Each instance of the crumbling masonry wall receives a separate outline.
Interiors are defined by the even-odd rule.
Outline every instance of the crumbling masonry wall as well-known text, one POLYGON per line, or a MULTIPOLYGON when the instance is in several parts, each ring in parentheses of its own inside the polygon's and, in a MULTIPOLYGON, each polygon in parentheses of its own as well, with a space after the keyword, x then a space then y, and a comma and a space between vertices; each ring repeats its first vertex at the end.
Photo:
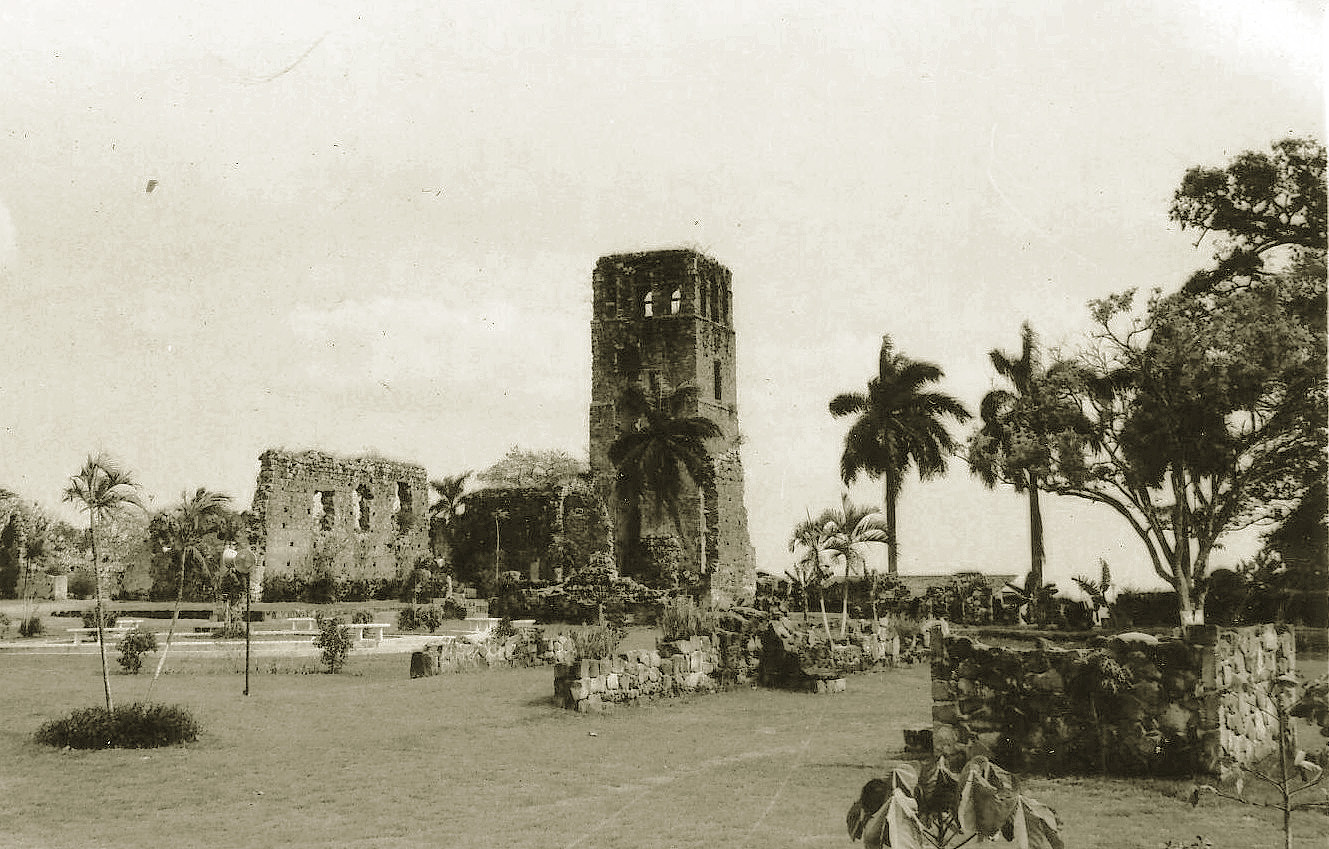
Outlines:
MULTIPOLYGON (((732 320, 732 278, 730 271, 715 260, 696 251, 680 249, 602 256, 593 274, 592 357, 592 394, 590 412, 590 466, 603 491, 611 492, 615 473, 607 450, 623 429, 632 425, 618 410, 618 397, 626 385, 637 382, 649 396, 660 397, 683 385, 697 389, 686 415, 703 416, 716 423, 721 433, 707 445, 715 471, 715 487, 708 492, 687 491, 679 504, 684 526, 681 547, 691 572, 702 580, 712 601, 724 607, 754 596, 756 585, 755 558, 747 527, 736 391, 736 340, 732 320)), ((643 536, 677 533, 665 517, 648 515, 643 516, 643 536)), ((622 511, 616 511, 615 522, 622 522, 622 511)))
POLYGON ((1249 765, 1277 748, 1273 692, 1276 678, 1295 669, 1295 639, 1288 628, 1265 625, 1228 629, 1206 626, 1187 628, 1183 638, 1156 639, 1142 634, 1103 638, 1091 649, 1061 649, 1047 644, 1031 650, 987 646, 966 637, 944 638, 933 631, 932 685, 934 746, 943 754, 979 745, 1007 768, 1066 774, 1096 773, 1180 775, 1215 774, 1225 757, 1249 765))
POLYGON ((307 581, 330 578, 336 581, 387 581, 403 578, 420 558, 428 556, 427 476, 424 467, 372 457, 339 457, 319 451, 293 452, 270 450, 262 454, 252 509, 260 535, 257 550, 261 572, 258 583, 278 577, 307 581))

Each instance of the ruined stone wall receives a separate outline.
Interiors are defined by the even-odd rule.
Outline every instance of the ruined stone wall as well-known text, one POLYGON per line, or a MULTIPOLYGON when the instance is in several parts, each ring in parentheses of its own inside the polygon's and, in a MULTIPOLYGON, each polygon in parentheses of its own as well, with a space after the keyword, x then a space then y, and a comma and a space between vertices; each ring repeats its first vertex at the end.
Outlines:
POLYGON ((721 659, 719 648, 710 637, 701 636, 689 641, 661 645, 662 651, 633 650, 605 660, 581 659, 555 666, 554 697, 557 706, 582 712, 601 711, 613 705, 636 705, 642 702, 699 693, 715 693, 726 687, 719 674, 721 659))
POLYGON ((933 634, 932 681, 934 746, 944 754, 979 745, 1007 768, 1067 774, 1097 773, 1178 775, 1215 774, 1224 755, 1249 764, 1276 747, 1271 695, 1274 677, 1295 667, 1293 635, 1269 625, 1230 629, 1203 626, 1187 629, 1185 638, 1156 638, 1136 633, 1101 639, 1091 649, 1061 649, 1046 643, 1033 650, 986 646, 966 637, 944 638, 933 634))
MULTIPOLYGON (((696 387, 694 404, 683 414, 704 416, 714 422, 722 434, 707 444, 716 472, 714 489, 707 493, 686 492, 679 505, 683 523, 682 548, 691 571, 707 580, 711 599, 723 607, 754 596, 756 584, 755 558, 747 527, 736 396, 736 344, 732 321, 731 272, 711 258, 691 250, 668 250, 601 257, 593 274, 592 363, 592 396, 590 414, 590 465, 602 490, 611 492, 615 474, 606 452, 621 430, 633 423, 619 418, 618 396, 628 383, 639 383, 649 396, 662 396, 681 386, 696 387)), ((642 534, 676 533, 666 517, 646 513, 642 534)), ((622 510, 616 510, 615 522, 622 522, 622 510)))
POLYGON ((656 651, 626 651, 605 659, 578 658, 555 665, 554 698, 559 707, 592 712, 614 704, 636 705, 644 701, 698 693, 710 693, 750 684, 815 693, 844 692, 846 675, 892 666, 899 655, 899 641, 892 632, 864 621, 854 621, 844 643, 828 642, 819 625, 801 623, 782 617, 774 619, 758 610, 737 607, 723 613, 721 626, 714 634, 658 643, 656 651))
POLYGON ((427 474, 422 466, 371 457, 344 458, 318 451, 292 452, 269 450, 260 456, 260 468, 252 508, 261 536, 257 545, 262 581, 278 577, 309 581, 325 576, 338 581, 383 581, 403 578, 420 558, 429 556, 427 474))

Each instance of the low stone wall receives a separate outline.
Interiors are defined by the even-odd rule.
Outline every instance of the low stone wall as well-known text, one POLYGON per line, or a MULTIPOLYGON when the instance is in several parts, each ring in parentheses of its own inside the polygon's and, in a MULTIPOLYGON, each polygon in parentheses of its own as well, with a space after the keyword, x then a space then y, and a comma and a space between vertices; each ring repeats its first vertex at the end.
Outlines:
POLYGON ((761 634, 760 683, 767 686, 816 692, 843 692, 845 675, 899 664, 901 648, 900 639, 895 632, 878 624, 860 620, 851 621, 844 642, 829 641, 822 627, 813 623, 805 623, 786 618, 772 620, 761 634))
POLYGON ((964 637, 932 640, 933 743, 941 753, 980 749, 1011 769, 1078 774, 1096 773, 1182 775, 1215 773, 1224 754, 1248 764, 1276 746, 1271 697, 1274 678, 1295 666, 1293 633, 1266 625, 1235 629, 1201 626, 1187 629, 1185 637, 1161 639, 1140 633, 1101 638, 1089 649, 1060 649, 1045 641, 1030 650, 991 647, 964 637))
POLYGON ((873 623, 853 622, 844 642, 830 642, 819 624, 797 622, 739 609, 724 612, 716 634, 675 641, 660 641, 656 650, 627 652, 610 659, 558 662, 555 675, 555 702, 561 707, 585 711, 600 710, 606 705, 637 704, 641 701, 695 693, 715 692, 738 686, 760 685, 820 693, 844 692, 846 675, 894 665, 900 658, 900 640, 892 630, 873 623))
POLYGON ((618 704, 635 705, 643 701, 691 694, 716 692, 737 682, 718 674, 721 664, 722 650, 717 641, 706 635, 687 640, 661 644, 656 651, 633 650, 605 660, 577 660, 571 663, 560 663, 555 666, 554 697, 557 706, 584 712, 600 711, 618 704))
POLYGON ((454 673, 499 668, 516 668, 570 662, 576 653, 571 637, 557 636, 546 639, 538 628, 521 629, 504 639, 488 639, 476 644, 461 638, 440 641, 412 654, 410 669, 411 678, 425 677, 446 673, 454 673))

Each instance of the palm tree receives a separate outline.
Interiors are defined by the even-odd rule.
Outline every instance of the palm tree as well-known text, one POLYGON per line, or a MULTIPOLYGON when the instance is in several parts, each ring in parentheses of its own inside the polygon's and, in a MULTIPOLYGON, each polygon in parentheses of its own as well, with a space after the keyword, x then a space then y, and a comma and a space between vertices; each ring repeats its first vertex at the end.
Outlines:
MULTIPOLYGON (((684 533, 680 502, 688 480, 703 495, 714 484, 714 471, 705 441, 722 435, 719 427, 708 418, 687 414, 694 406, 697 388, 685 385, 652 402, 638 384, 630 384, 621 394, 617 409, 629 423, 609 447, 608 457, 616 472, 614 489, 624 521, 620 531, 620 550, 625 552, 625 563, 633 563, 640 544, 642 500, 649 500, 656 509, 667 513, 682 538, 684 533)), ((706 546, 704 526, 700 534, 700 562, 704 562, 706 546)))
POLYGON ((945 473, 945 455, 955 452, 956 444, 941 419, 948 416, 961 423, 972 417, 956 398, 943 393, 923 391, 924 387, 941 379, 945 373, 935 364, 913 360, 895 350, 889 335, 882 337, 877 376, 869 381, 866 393, 843 393, 832 399, 828 407, 833 416, 859 415, 847 433, 841 461, 841 478, 847 486, 862 472, 870 478, 884 478, 889 574, 898 574, 898 545, 896 506, 905 476, 912 462, 922 481, 945 473))
POLYGON ((825 550, 844 560, 844 581, 840 637, 845 638, 847 631, 849 585, 853 567, 857 565, 860 571, 865 571, 866 563, 862 549, 868 543, 886 543, 891 537, 880 513, 872 508, 854 505, 846 492, 839 508, 831 508, 823 512, 816 521, 822 524, 825 550))
POLYGON ((96 620, 106 707, 108 713, 113 709, 104 637, 103 577, 98 557, 96 527, 97 519, 105 520, 128 506, 144 509, 138 495, 139 486, 130 474, 119 467, 117 463, 105 455, 88 456, 82 469, 71 478, 63 493, 63 501, 75 504, 88 515, 96 599, 96 620))
POLYGON ((996 388, 985 394, 980 407, 981 426, 970 441, 968 460, 971 472, 990 489, 1000 482, 1011 484, 1016 492, 1027 494, 1029 508, 1031 567, 1025 586, 1030 591, 1043 586, 1046 560, 1039 494, 1059 452, 1064 450, 1055 437, 1072 431, 1084 435, 1090 428, 1081 412, 1049 390, 1049 384, 1065 376, 1072 364, 1061 362, 1043 368, 1036 334, 1027 322, 1021 325, 1021 351, 1018 359, 998 349, 989 351, 989 358, 996 373, 1010 384, 1010 388, 996 388))
POLYGON ((202 543, 208 535, 221 530, 232 500, 230 496, 199 487, 193 496, 182 493, 180 502, 160 514, 158 536, 164 550, 172 554, 178 566, 176 599, 165 643, 148 690, 149 697, 161 672, 170 649, 183 600, 187 565, 194 563, 206 567, 202 543))
POLYGON ((831 636, 825 605, 824 593, 825 583, 828 576, 825 561, 828 538, 824 523, 819 520, 815 520, 809 515, 806 519, 795 526, 789 542, 789 551, 794 552, 801 546, 804 552, 794 567, 794 573, 804 589, 805 597, 813 589, 817 589, 824 630, 829 641, 831 636))
POLYGON ((1031 566, 1027 587, 1042 587, 1045 562, 1044 534, 1039 499, 1039 458, 1030 458, 1024 463, 1012 462, 1014 442, 1028 426, 1024 414, 1036 399, 1036 384, 1040 369, 1036 336, 1027 321, 1021 325, 1021 354, 1017 360, 997 348, 988 353, 995 372, 1009 383, 1014 391, 999 388, 989 391, 982 400, 980 410, 982 425, 979 433, 990 449, 970 452, 970 469, 989 488, 993 488, 1006 470, 1017 493, 1027 492, 1029 506, 1031 566), (999 457, 1007 461, 1008 469, 998 469, 999 457))
POLYGON ((434 493, 435 499, 428 512, 432 542, 434 546, 434 554, 450 564, 457 519, 461 511, 461 501, 468 480, 474 472, 468 470, 460 474, 447 476, 428 483, 434 493))

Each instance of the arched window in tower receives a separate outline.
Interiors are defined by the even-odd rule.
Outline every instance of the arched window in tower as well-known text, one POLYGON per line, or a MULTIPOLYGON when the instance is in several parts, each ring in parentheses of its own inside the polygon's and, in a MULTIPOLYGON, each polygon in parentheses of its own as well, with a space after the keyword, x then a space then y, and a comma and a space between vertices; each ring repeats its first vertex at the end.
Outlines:
POLYGON ((649 318, 653 316, 653 292, 649 290, 645 294, 642 303, 642 313, 643 317, 649 318))
POLYGON ((672 294, 670 304, 670 315, 676 315, 679 313, 681 306, 681 288, 675 288, 672 294))
POLYGON ((698 287, 699 291, 700 307, 698 311, 698 316, 705 317, 709 308, 709 281, 703 279, 698 287))
POLYGON ((718 284, 712 280, 711 287, 711 306, 709 316, 714 320, 718 320, 718 315, 720 308, 720 292, 718 284))

